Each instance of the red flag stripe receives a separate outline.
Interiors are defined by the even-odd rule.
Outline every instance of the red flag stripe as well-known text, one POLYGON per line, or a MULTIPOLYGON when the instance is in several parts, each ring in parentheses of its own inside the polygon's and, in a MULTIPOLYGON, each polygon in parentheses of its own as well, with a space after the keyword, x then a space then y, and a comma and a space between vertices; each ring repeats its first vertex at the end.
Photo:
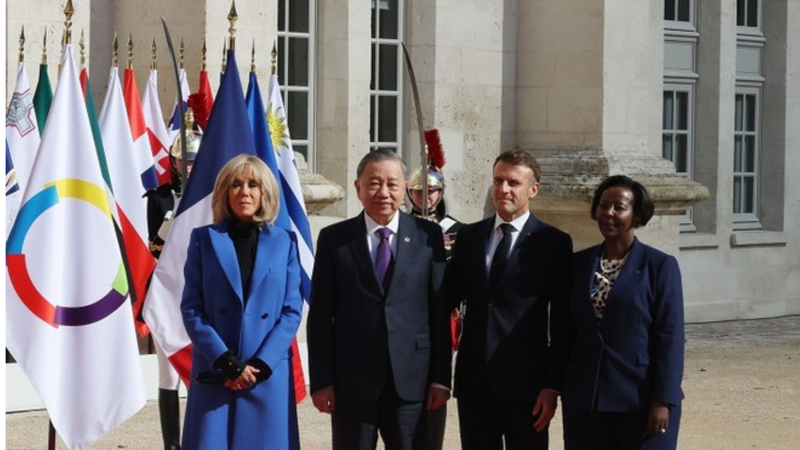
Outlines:
POLYGON ((134 142, 147 131, 137 84, 134 75, 133 69, 125 69, 124 74, 124 89, 123 93, 132 134, 134 142))

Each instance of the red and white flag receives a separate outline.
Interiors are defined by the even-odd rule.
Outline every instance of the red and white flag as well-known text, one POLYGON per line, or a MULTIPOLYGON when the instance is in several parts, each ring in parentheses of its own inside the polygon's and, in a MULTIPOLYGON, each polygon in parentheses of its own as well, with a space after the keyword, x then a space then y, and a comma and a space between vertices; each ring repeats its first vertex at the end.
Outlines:
POLYGON ((140 175, 142 184, 146 191, 158 187, 157 178, 143 111, 138 89, 133 70, 129 68, 124 70, 124 96, 130 129, 134 144, 134 159, 135 163, 134 167, 140 175))
POLYGON ((169 157, 169 151, 171 144, 161 109, 158 96, 158 78, 156 69, 151 69, 142 102, 143 114, 150 147, 154 162, 158 185, 160 185, 172 182, 172 172, 169 157))

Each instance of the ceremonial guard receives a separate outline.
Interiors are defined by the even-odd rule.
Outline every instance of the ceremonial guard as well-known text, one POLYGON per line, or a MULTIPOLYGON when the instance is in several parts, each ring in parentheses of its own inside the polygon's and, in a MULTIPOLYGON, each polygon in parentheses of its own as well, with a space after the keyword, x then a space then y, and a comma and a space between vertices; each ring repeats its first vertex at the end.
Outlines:
MULTIPOLYGON (((463 224, 448 214, 444 196, 446 184, 442 168, 446 162, 438 131, 435 129, 424 132, 428 155, 427 162, 412 172, 407 188, 407 197, 411 206, 410 215, 437 223, 441 227, 448 261, 452 256, 458 230, 463 224), (423 177, 423 166, 426 170, 423 177), (427 181, 427 190, 424 186, 427 181)), ((428 441, 421 447, 430 450, 441 450, 443 446, 444 435, 447 412, 447 405, 435 410, 427 410, 423 412, 422 419, 426 432, 422 434, 428 441)), ((451 313, 451 340, 453 349, 457 351, 463 313, 463 307, 459 307, 451 313)))
MULTIPOLYGON (((156 258, 160 256, 171 225, 173 216, 180 198, 184 167, 186 168, 185 179, 190 175, 192 166, 199 150, 202 134, 201 130, 195 126, 194 112, 190 107, 185 114, 187 144, 185 154, 185 165, 180 136, 177 136, 170 149, 170 163, 173 173, 173 182, 164 184, 146 193, 147 201, 149 249, 156 258)), ((159 395, 158 400, 162 433, 165 450, 180 450, 180 414, 178 392, 180 381, 178 374, 156 342, 153 341, 157 353, 159 369, 159 395)))

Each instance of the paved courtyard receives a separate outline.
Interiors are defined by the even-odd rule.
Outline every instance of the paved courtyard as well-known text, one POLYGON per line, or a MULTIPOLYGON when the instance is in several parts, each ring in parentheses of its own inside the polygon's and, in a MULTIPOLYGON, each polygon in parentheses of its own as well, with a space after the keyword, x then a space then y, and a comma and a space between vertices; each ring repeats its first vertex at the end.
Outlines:
MULTIPOLYGON (((679 443, 680 449, 719 450, 759 449, 766 450, 795 450, 800 448, 800 315, 783 318, 687 325, 686 371, 683 386, 686 394, 679 443)), ((94 446, 92 450, 157 449, 161 446, 157 404, 149 403, 140 413, 94 446)), ((45 450, 47 443, 47 417, 43 411, 6 414, 6 448, 18 450, 45 450)), ((317 413, 308 399, 299 406, 300 431, 303 450, 330 449, 330 429, 328 416, 317 413)), ((459 449, 458 425, 454 405, 450 402, 445 449, 459 449)), ((551 450, 562 450, 560 417, 556 417, 551 428, 551 450)), ((57 449, 66 449, 59 440, 57 449)))

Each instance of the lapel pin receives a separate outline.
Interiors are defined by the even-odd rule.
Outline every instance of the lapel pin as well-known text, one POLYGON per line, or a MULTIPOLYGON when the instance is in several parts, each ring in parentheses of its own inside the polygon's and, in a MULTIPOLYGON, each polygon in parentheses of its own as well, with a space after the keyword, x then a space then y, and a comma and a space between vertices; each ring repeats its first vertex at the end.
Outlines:
POLYGON ((410 243, 411 240, 410 237, 406 236, 405 238, 404 236, 404 242, 406 243, 410 243))

